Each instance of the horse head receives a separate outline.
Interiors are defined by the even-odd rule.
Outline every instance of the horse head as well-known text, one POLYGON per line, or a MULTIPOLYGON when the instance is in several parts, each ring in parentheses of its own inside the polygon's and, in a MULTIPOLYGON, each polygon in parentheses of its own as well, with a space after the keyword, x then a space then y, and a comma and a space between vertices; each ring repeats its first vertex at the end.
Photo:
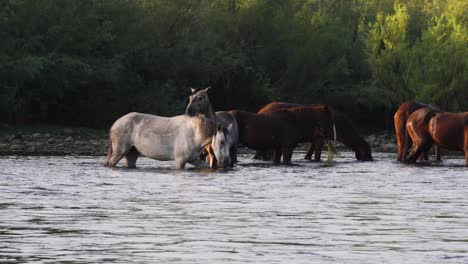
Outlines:
POLYGON ((211 87, 208 87, 204 89, 197 89, 191 88, 192 93, 189 97, 189 103, 185 111, 185 114, 190 116, 194 116, 200 113, 208 117, 208 118, 212 118, 211 114, 214 114, 208 96, 208 91, 211 87))
POLYGON ((362 161, 373 161, 372 153, 371 152, 371 148, 369 144, 369 143, 364 140, 355 148, 355 156, 357 160, 362 161))
MULTIPOLYGON (((217 161, 217 166, 221 168, 227 168, 231 163, 230 151, 230 147, 233 143, 232 132, 233 126, 231 123, 227 128, 218 123, 217 122, 216 130, 212 138, 211 146, 213 150, 215 157, 217 161)), ((210 166, 214 168, 214 161, 210 161, 210 166)))

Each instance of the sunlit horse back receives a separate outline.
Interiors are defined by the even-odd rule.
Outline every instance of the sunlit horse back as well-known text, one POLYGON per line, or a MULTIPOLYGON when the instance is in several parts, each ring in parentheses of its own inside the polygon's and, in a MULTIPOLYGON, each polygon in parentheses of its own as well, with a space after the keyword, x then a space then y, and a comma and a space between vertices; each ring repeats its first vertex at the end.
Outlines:
POLYGON ((436 144, 444 148, 451 150, 459 150, 464 151, 466 163, 468 167, 468 112, 458 113, 452 113, 439 111, 428 108, 422 108, 409 116, 406 127, 413 143, 407 158, 407 162, 415 162, 421 153, 428 150, 432 144, 436 144))
MULTIPOLYGON (((408 151, 412 144, 412 141, 405 126, 410 115, 416 111, 423 108, 428 108, 431 110, 440 110, 437 106, 414 102, 415 101, 407 101, 402 103, 394 115, 394 125, 396 134, 397 146, 397 161, 403 161, 408 151)), ((440 160, 440 154, 438 146, 434 145, 436 160, 440 160)), ((420 159, 428 160, 428 150, 426 150, 421 153, 420 159)))

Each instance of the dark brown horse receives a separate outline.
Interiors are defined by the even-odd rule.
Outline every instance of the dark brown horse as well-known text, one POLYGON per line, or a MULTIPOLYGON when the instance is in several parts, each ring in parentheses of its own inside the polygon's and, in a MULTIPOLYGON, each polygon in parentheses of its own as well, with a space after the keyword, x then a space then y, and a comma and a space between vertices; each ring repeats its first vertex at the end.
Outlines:
POLYGON ((413 142, 413 146, 411 148, 407 160, 409 162, 415 162, 421 153, 428 150, 432 144, 436 144, 444 148, 451 150, 459 150, 464 151, 466 163, 468 167, 468 112, 458 113, 454 113, 444 112, 427 108, 423 108, 415 112, 409 116, 406 126, 409 134, 413 142))
MULTIPOLYGON (((398 158, 396 159, 399 161, 404 161, 405 156, 412 144, 411 138, 409 136, 406 128, 406 124, 409 116, 416 111, 423 108, 428 108, 434 110, 439 110, 438 106, 423 104, 412 101, 408 101, 401 104, 394 116, 394 124, 396 133, 398 158)), ((437 145, 434 146, 436 158, 440 162, 440 156, 439 149, 437 145)), ((428 150, 422 152, 420 159, 428 160, 428 150)))
POLYGON ((283 163, 290 164, 293 151, 299 142, 311 142, 313 135, 325 139, 335 139, 333 111, 326 106, 321 106, 317 107, 299 107, 288 109, 280 110, 268 115, 235 110, 231 112, 236 118, 239 129, 239 141, 247 147, 256 150, 273 151, 273 160, 277 165, 283 155, 283 163))
MULTIPOLYGON (((347 117, 340 112, 334 111, 334 115, 336 127, 336 139, 352 149, 355 153, 356 159, 362 161, 373 161, 370 145, 365 140, 357 131, 347 117)), ((323 148, 324 142, 323 138, 312 135, 312 141, 311 141, 306 154, 305 159, 310 160, 315 151, 314 160, 318 162, 321 158, 321 153, 323 148)), ((280 102, 271 102, 258 111, 259 114, 270 114, 283 109, 288 109, 300 106, 299 104, 280 102)), ((261 152, 257 151, 255 158, 266 159, 270 159, 268 153, 261 152)), ((316 105, 320 107, 324 105, 316 105)))

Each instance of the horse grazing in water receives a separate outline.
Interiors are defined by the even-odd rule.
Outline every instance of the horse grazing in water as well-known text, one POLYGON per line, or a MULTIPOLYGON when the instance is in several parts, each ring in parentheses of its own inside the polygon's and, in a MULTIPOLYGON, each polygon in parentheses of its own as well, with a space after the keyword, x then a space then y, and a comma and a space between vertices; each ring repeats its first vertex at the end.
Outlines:
MULTIPOLYGON (((361 136, 359 134, 350 121, 341 113, 337 111, 334 111, 334 115, 336 128, 336 140, 343 143, 354 151, 356 159, 360 161, 372 161, 373 159, 370 146, 366 140, 361 136)), ((321 158, 321 154, 325 139, 312 135, 312 140, 308 148, 305 158, 306 159, 310 160, 315 151, 314 160, 318 162, 321 158)), ((300 104, 280 102, 271 102, 258 111, 259 114, 270 114, 279 110, 300 107, 300 104)), ((257 150, 256 157, 265 157, 266 159, 270 159, 268 153, 258 152, 257 150)), ((317 106, 325 106, 323 105, 314 105, 317 106)))
MULTIPOLYGON (((224 140, 221 141, 222 144, 227 144, 229 148, 230 161, 229 166, 233 167, 237 160, 238 129, 238 126, 235 118, 230 112, 222 111, 214 112, 214 111, 208 96, 208 91, 210 87, 203 89, 191 89, 192 93, 189 98, 189 103, 185 111, 186 115, 192 116, 197 114, 201 114, 210 119, 221 124, 226 127, 224 140)), ((218 156, 211 146, 207 146, 202 156, 203 159, 206 155, 210 164, 216 164, 216 157, 218 156)))
POLYGON ((184 169, 186 162, 198 167, 204 165, 199 158, 199 156, 205 146, 213 142, 212 145, 216 153, 219 153, 218 160, 218 165, 223 166, 229 158, 227 147, 219 143, 225 139, 225 131, 221 125, 218 125, 213 121, 202 116, 191 117, 183 115, 168 118, 152 115, 133 112, 123 116, 116 121, 110 129, 108 152, 104 165, 114 167, 125 156, 125 166, 128 168, 135 168, 137 159, 140 155, 159 160, 175 160, 177 169, 184 169))
POLYGON ((291 164, 291 158, 295 147, 301 142, 311 142, 313 137, 318 137, 328 139, 335 139, 334 119, 332 110, 325 106, 319 106, 317 107, 299 107, 288 109, 279 110, 271 114, 260 114, 236 110, 230 111, 236 118, 239 128, 239 139, 242 144, 254 150, 273 151, 273 159, 275 164, 279 163, 282 155, 284 164, 291 164))
MULTIPOLYGON (((396 133, 397 145, 397 152, 398 154, 397 161, 403 161, 405 158, 405 156, 412 144, 411 138, 409 137, 408 132, 406 128, 406 124, 408 119, 411 114, 420 109, 424 108, 428 108, 434 110, 440 110, 437 106, 424 104, 411 101, 407 101, 400 105, 394 116, 394 124, 396 133)), ((436 159, 438 161, 440 161, 440 155, 439 148, 436 144, 434 147, 436 159)), ((421 152, 420 159, 428 160, 428 150, 421 152)))
POLYGON ((445 148, 452 150, 459 150, 464 151, 466 161, 464 165, 468 166, 468 112, 458 113, 454 113, 444 112, 428 108, 424 108, 414 112, 408 119, 406 126, 413 143, 406 161, 414 163, 422 152, 427 151, 433 143, 445 148))

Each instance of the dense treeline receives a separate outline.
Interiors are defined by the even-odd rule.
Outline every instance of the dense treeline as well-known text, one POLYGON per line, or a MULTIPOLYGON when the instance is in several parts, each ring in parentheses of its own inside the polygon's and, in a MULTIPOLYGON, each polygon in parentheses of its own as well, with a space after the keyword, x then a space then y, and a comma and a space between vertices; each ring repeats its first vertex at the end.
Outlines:
POLYGON ((119 116, 130 111, 138 111, 164 115, 181 114, 185 106, 190 86, 213 86, 211 97, 216 109, 240 109, 255 110, 273 99, 303 103, 329 103, 346 112, 363 124, 383 127, 388 124, 393 110, 404 100, 411 99, 435 103, 448 111, 468 110, 468 1, 461 0, 249 0, 2 0, 0 6, 0 120, 13 123, 40 122, 94 126, 106 126, 119 116))

